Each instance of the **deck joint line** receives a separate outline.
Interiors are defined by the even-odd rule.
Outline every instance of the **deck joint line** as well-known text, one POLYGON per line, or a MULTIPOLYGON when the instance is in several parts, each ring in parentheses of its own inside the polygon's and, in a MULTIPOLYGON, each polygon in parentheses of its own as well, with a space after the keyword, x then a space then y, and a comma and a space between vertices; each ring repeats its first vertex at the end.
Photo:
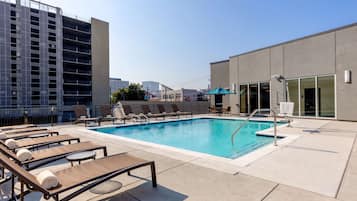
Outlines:
POLYGON ((279 183, 277 183, 265 196, 260 200, 263 201, 279 186, 279 183))
POLYGON ((347 170, 350 165, 351 157, 355 146, 357 135, 355 135, 353 142, 348 158, 343 172, 342 177, 340 181, 335 195, 334 198, 337 198, 341 190, 342 185, 345 177, 346 175, 347 170))

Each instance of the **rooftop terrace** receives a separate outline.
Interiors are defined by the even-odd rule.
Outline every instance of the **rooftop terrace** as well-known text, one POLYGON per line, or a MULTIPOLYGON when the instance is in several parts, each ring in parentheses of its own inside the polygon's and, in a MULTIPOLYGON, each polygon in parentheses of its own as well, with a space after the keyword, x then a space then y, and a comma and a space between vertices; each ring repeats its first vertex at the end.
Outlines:
MULTIPOLYGON (((157 168, 158 189, 152 188, 151 183, 141 179, 150 180, 150 170, 145 168, 132 171, 133 176, 121 175, 114 179, 123 184, 122 188, 112 193, 101 195, 94 194, 88 191, 72 200, 115 200, 138 201, 149 201, 170 200, 174 201, 189 200, 207 201, 216 200, 234 201, 239 200, 323 200, 330 201, 334 200, 349 201, 355 200, 357 193, 355 189, 357 182, 357 148, 356 143, 357 123, 326 120, 317 120, 297 119, 293 121, 292 128, 285 127, 278 130, 279 134, 295 136, 292 141, 287 144, 279 144, 278 148, 272 149, 261 155, 257 160, 244 165, 232 163, 212 157, 204 157, 174 149, 170 150, 152 146, 97 133, 89 130, 81 125, 59 125, 55 127, 62 134, 69 134, 80 137, 84 141, 91 141, 107 146, 109 155, 116 153, 127 152, 132 155, 149 160, 155 160, 157 168)), ((34 170, 33 174, 45 169, 56 170, 69 167, 69 162, 62 160, 50 166, 34 170)), ((45 200, 40 193, 32 193, 25 198, 29 200, 45 200)), ((3 185, 1 189, 7 189, 3 185)))

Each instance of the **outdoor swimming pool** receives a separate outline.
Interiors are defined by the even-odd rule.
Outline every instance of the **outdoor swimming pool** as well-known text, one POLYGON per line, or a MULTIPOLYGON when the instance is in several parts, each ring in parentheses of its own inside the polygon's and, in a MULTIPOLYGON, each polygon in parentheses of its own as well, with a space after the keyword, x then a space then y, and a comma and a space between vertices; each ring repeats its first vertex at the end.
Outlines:
POLYGON ((183 120, 175 121, 128 126, 104 128, 97 128, 96 131, 128 138, 179 148, 218 156, 233 159, 255 150, 258 148, 273 142, 273 137, 261 136, 256 135, 256 132, 262 130, 273 127, 273 122, 253 121, 249 121, 239 132, 235 137, 235 143, 232 147, 231 138, 231 134, 244 120, 219 119, 209 118, 200 118, 198 119, 183 120))

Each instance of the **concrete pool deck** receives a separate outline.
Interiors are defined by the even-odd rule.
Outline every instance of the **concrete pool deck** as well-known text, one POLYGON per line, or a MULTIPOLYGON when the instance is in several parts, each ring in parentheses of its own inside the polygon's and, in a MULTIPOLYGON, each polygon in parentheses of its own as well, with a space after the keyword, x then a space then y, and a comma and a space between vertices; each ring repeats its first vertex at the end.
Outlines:
MULTIPOLYGON (((295 139, 284 145, 279 144, 277 148, 264 154, 257 159, 244 166, 217 159, 217 157, 207 158, 190 154, 173 149, 169 150, 126 141, 120 139, 93 133, 82 126, 70 125, 55 126, 63 134, 69 134, 81 137, 82 141, 90 140, 107 146, 109 154, 124 152, 147 159, 155 160, 157 167, 159 188, 153 189, 150 182, 126 175, 122 175, 114 179, 123 183, 123 188, 113 193, 105 195, 98 195, 86 192, 73 200, 126 200, 130 201, 159 200, 196 200, 200 201, 221 200, 227 201, 232 200, 280 200, 284 201, 295 200, 335 200, 348 201, 357 200, 357 147, 356 143, 357 123, 323 120, 295 119, 291 128, 285 127, 278 129, 278 133, 297 136, 295 139)), ((150 178, 150 170, 144 168, 133 172, 137 177, 150 178)), ((62 160, 49 168, 58 169, 69 166, 69 162, 62 160)), ((26 199, 30 200, 44 200, 39 193, 31 193, 26 199)), ((42 170, 38 169, 34 173, 42 170)))

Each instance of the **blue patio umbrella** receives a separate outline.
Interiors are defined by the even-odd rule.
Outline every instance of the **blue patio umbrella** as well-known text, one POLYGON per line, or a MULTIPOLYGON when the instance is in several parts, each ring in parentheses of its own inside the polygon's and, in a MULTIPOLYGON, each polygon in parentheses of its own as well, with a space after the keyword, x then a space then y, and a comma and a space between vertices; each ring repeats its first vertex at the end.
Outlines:
POLYGON ((232 94, 234 93, 229 91, 229 90, 222 88, 214 88, 216 89, 212 89, 206 93, 209 95, 221 95, 232 94))

